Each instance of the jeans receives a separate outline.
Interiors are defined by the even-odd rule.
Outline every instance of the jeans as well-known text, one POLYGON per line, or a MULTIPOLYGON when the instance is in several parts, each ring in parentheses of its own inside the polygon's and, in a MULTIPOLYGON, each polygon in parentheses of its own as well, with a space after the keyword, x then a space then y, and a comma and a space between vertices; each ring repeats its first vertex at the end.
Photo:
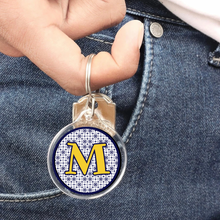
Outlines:
POLYGON ((122 182, 111 192, 103 197, 93 200, 82 200, 74 199, 65 195, 57 189, 50 178, 47 168, 47 153, 50 142, 58 131, 71 122, 72 103, 76 102, 79 98, 68 93, 41 71, 25 57, 13 58, 0 54, 0 188, 0 219, 44 219, 48 220, 73 219, 154 219, 209 220, 220 219, 220 116, 219 112, 220 102, 220 72, 219 65, 210 61, 212 54, 217 54, 218 43, 189 26, 173 15, 156 0, 128 0, 126 17, 121 24, 79 40, 77 42, 85 55, 105 50, 110 52, 115 34, 122 25, 130 20, 138 19, 144 23, 145 29, 144 42, 142 46, 140 63, 137 73, 131 79, 100 89, 116 103, 117 108, 116 129, 125 142, 128 155, 128 165, 122 182), (153 36, 150 26, 154 22, 159 23, 163 29, 163 36, 157 38, 153 36))

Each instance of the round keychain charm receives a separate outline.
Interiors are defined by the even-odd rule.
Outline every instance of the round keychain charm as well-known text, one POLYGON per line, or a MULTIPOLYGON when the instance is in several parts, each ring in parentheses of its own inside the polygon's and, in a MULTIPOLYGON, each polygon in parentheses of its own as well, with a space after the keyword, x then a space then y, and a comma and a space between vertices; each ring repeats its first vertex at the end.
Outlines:
POLYGON ((48 153, 48 170, 53 181, 57 187, 69 196, 82 199, 92 199, 100 197, 108 193, 118 185, 124 175, 127 163, 127 155, 125 146, 121 138, 115 130, 115 105, 109 97, 100 93, 91 93, 90 84, 91 61, 94 55, 93 54, 89 56, 86 71, 86 90, 88 94, 80 99, 78 102, 73 104, 73 122, 65 127, 55 136, 50 145, 48 153))

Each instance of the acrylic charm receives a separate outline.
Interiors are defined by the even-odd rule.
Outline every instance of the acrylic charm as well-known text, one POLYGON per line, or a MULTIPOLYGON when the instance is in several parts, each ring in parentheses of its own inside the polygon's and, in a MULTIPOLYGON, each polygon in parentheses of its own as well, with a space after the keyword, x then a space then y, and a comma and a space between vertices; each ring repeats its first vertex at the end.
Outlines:
POLYGON ((127 156, 125 146, 121 138, 115 130, 115 105, 109 97, 100 93, 91 93, 90 84, 90 79, 91 63, 93 55, 90 55, 87 66, 86 79, 86 90, 89 94, 81 98, 78 102, 73 104, 73 122, 65 127, 55 136, 50 145, 48 153, 48 170, 53 181, 57 187, 69 196, 82 199, 92 199, 100 197, 108 193, 118 185, 124 174, 127 162, 127 156))

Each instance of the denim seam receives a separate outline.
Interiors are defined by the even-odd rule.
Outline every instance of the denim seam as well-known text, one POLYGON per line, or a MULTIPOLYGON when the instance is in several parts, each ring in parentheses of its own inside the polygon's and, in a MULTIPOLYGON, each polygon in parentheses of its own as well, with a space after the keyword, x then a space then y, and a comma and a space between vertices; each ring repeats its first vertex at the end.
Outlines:
POLYGON ((43 200, 55 198, 62 195, 63 194, 62 192, 56 195, 44 197, 31 199, 13 199, 15 200, 11 199, 6 199, 0 200, 0 202, 8 202, 12 203, 25 202, 30 202, 41 201, 43 200))
POLYGON ((151 37, 151 48, 152 56, 150 66, 149 76, 147 84, 145 96, 143 102, 139 113, 136 120, 135 124, 133 126, 132 130, 130 134, 125 142, 127 144, 130 140, 133 135, 134 131, 135 132, 137 124, 138 124, 138 120, 139 121, 143 111, 144 107, 145 106, 149 91, 152 75, 153 69, 153 63, 154 55, 153 44, 154 46, 153 41, 153 40, 151 37))
POLYGON ((109 42, 99 39, 87 36, 85 37, 88 38, 88 39, 96 41, 107 44, 111 45, 114 43, 109 42))
POLYGON ((180 24, 187 25, 187 24, 180 20, 169 18, 165 17, 152 14, 145 12, 130 8, 127 8, 127 12, 130 13, 128 12, 132 13, 133 12, 138 13, 149 16, 151 18, 156 18, 162 20, 164 20, 177 23, 180 24))

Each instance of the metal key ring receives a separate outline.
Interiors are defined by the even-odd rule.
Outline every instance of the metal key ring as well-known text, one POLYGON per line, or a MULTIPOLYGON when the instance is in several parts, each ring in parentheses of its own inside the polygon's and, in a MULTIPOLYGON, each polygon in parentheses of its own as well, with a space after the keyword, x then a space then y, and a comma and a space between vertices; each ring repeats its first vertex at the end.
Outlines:
POLYGON ((88 60, 86 68, 86 72, 85 83, 85 87, 86 93, 88 93, 91 97, 92 95, 92 93, 90 85, 91 73, 91 66, 92 60, 95 55, 96 54, 90 54, 88 58, 88 60))
POLYGON ((94 114, 95 106, 95 99, 93 95, 92 94, 90 83, 91 75, 91 66, 92 60, 95 55, 96 54, 90 54, 88 58, 88 60, 86 68, 85 86, 86 93, 90 94, 89 95, 88 102, 88 107, 91 108, 91 116, 95 115, 94 114))

